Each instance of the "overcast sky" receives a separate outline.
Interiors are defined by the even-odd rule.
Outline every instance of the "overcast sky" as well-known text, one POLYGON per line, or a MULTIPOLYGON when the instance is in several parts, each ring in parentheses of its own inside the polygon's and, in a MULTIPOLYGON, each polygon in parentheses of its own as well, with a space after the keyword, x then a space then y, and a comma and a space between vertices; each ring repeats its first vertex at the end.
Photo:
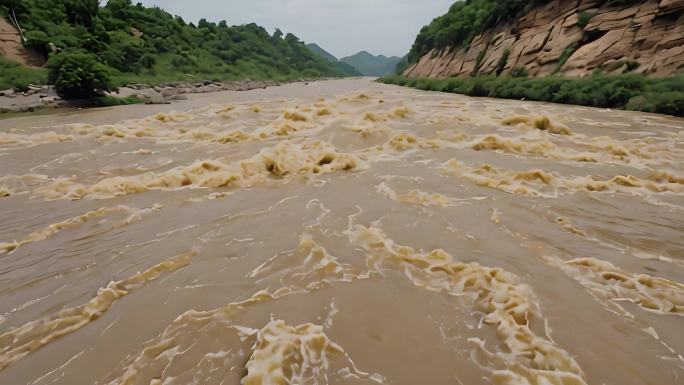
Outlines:
POLYGON ((420 28, 436 17, 444 14, 455 0, 141 0, 143 4, 158 6, 189 21, 195 22, 202 18, 212 21, 227 20, 230 25, 254 22, 264 27, 271 32, 277 27, 286 33, 291 32, 307 43, 314 42, 339 58, 364 50, 377 54, 402 56, 408 52, 420 28))

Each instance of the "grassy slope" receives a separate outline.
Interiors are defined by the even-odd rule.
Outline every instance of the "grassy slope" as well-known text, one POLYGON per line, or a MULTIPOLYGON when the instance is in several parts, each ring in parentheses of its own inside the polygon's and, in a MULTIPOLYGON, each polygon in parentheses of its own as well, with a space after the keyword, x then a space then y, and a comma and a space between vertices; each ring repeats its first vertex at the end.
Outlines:
POLYGON ((557 76, 542 78, 482 76, 478 77, 437 79, 427 78, 411 79, 400 76, 391 76, 380 79, 382 83, 413 87, 417 89, 457 93, 472 96, 490 97, 510 99, 523 99, 607 108, 613 108, 647 112, 653 112, 678 116, 684 116, 684 75, 668 78, 649 78, 636 74, 614 75, 603 75, 597 74, 589 77, 576 79, 557 76))
POLYGON ((25 90, 29 84, 46 84, 47 80, 47 71, 44 69, 36 69, 30 68, 4 58, 0 56, 0 90, 16 88, 21 90, 25 90))

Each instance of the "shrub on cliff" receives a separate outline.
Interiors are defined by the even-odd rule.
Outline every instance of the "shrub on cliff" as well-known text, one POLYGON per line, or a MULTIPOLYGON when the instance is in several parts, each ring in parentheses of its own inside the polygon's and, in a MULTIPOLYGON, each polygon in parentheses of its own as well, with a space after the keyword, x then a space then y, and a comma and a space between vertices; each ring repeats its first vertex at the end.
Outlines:
POLYGON ((529 75, 528 71, 527 70, 524 66, 517 66, 512 70, 511 75, 513 77, 528 77, 529 75))
POLYGON ((97 60, 97 56, 82 51, 72 50, 68 50, 51 56, 47 65, 49 71, 48 76, 49 83, 55 86, 56 91, 62 96, 66 98, 87 98, 99 95, 107 91, 112 91, 116 89, 112 84, 109 72, 105 66, 97 60))

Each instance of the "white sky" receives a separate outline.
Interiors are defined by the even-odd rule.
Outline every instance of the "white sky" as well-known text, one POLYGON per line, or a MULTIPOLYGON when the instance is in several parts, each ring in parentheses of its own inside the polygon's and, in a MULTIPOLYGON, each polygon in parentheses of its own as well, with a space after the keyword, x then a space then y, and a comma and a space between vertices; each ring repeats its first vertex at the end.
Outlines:
POLYGON ((196 22, 202 18, 216 22, 225 18, 231 26, 254 22, 264 27, 271 33, 277 26, 285 33, 291 32, 307 43, 315 42, 339 58, 364 50, 377 54, 402 56, 408 52, 422 26, 429 23, 432 19, 445 13, 455 0, 140 0, 145 6, 156 5, 175 15, 179 15, 188 21, 196 22))

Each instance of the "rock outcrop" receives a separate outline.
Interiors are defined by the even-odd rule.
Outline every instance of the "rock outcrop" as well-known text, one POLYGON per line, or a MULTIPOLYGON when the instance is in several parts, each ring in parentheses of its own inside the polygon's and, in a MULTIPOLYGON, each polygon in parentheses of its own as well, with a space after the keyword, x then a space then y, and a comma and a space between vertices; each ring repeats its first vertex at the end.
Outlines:
POLYGON ((556 73, 572 76, 585 76, 597 70, 607 73, 635 72, 662 77, 684 72, 684 0, 646 0, 627 7, 614 7, 603 5, 597 0, 555 0, 535 8, 516 20, 500 25, 477 36, 468 47, 455 49, 431 50, 403 73, 410 77, 464 77, 473 74, 509 74, 522 66, 530 76, 546 76, 556 73))

